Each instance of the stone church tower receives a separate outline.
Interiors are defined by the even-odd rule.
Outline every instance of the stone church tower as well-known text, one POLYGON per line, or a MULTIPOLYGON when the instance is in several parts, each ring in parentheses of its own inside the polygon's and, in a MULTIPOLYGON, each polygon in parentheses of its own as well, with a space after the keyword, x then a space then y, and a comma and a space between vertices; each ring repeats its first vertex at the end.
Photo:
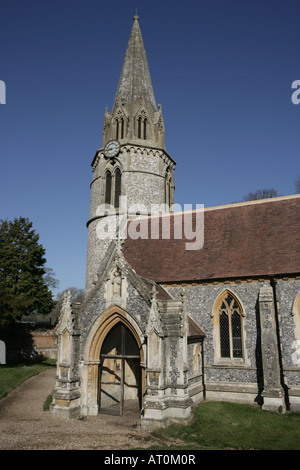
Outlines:
POLYGON ((165 131, 161 106, 156 104, 148 63, 139 24, 139 17, 135 16, 131 33, 129 39, 114 104, 111 114, 106 107, 104 119, 102 147, 96 153, 92 163, 93 177, 91 187, 90 210, 90 217, 88 223, 88 242, 86 284, 86 294, 90 291, 97 279, 96 274, 111 240, 115 236, 105 237, 107 227, 114 229, 114 222, 115 218, 127 211, 129 216, 138 214, 143 215, 154 214, 158 205, 162 209, 163 205, 170 206, 174 201, 174 181, 173 174, 175 163, 165 150, 165 131), (126 207, 120 207, 120 195, 126 200, 126 207))

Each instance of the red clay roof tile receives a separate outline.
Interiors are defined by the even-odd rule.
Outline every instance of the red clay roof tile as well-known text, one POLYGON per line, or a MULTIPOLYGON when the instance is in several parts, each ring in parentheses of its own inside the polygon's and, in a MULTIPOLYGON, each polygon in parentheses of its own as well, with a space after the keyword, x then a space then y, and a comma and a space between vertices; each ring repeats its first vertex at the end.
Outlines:
MULTIPOLYGON (((123 246, 123 252, 127 260, 140 276, 160 283, 201 280, 249 277, 291 274, 300 273, 300 195, 287 197, 277 198, 205 209, 204 214, 204 244, 201 250, 186 250, 186 239, 127 239, 123 246)), ((170 215, 171 228, 181 215, 170 215)), ((139 220, 133 220, 129 224, 138 224, 139 220)))

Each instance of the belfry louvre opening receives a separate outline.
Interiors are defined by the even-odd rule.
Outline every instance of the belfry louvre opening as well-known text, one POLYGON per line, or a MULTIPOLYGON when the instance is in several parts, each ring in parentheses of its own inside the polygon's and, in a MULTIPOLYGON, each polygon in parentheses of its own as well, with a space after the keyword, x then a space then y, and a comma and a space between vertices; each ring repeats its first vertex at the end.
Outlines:
POLYGON ((98 382, 98 399, 99 413, 112 414, 121 416, 126 412, 139 412, 141 405, 141 381, 140 352, 138 346, 134 337, 127 327, 120 321, 108 333, 103 343, 100 354, 100 362, 98 382))

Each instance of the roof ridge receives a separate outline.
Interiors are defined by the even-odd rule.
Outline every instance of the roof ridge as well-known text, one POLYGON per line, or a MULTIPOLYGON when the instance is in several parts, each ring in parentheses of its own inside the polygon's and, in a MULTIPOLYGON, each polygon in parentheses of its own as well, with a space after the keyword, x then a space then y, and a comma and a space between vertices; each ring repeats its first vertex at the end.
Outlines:
POLYGON ((296 195, 283 196, 271 198, 254 200, 228 204, 218 206, 206 207, 203 206, 202 208, 194 209, 183 211, 164 213, 158 213, 154 214, 133 216, 128 218, 129 221, 135 221, 139 220, 155 218, 160 217, 166 217, 175 216, 183 214, 193 213, 200 212, 204 211, 204 212, 216 210, 221 210, 223 209, 239 207, 251 205, 256 205, 266 203, 278 202, 283 200, 296 199, 300 199, 300 194, 294 194, 296 195))
POLYGON ((214 206, 205 208, 205 211, 210 210, 222 209, 232 207, 238 207, 257 204, 268 203, 276 202, 281 200, 296 199, 300 198, 300 194, 296 194, 294 195, 280 196, 278 197, 262 199, 253 200, 249 201, 245 201, 228 204, 218 206, 214 206))

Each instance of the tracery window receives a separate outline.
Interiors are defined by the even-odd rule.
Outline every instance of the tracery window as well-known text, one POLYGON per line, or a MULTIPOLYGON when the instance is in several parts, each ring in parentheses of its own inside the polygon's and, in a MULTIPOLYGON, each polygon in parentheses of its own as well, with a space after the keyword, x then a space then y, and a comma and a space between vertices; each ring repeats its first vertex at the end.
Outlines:
POLYGON ((218 311, 219 325, 219 333, 220 355, 221 358, 235 359, 236 358, 243 358, 242 317, 242 310, 241 306, 234 296, 227 292, 222 300, 218 311))

